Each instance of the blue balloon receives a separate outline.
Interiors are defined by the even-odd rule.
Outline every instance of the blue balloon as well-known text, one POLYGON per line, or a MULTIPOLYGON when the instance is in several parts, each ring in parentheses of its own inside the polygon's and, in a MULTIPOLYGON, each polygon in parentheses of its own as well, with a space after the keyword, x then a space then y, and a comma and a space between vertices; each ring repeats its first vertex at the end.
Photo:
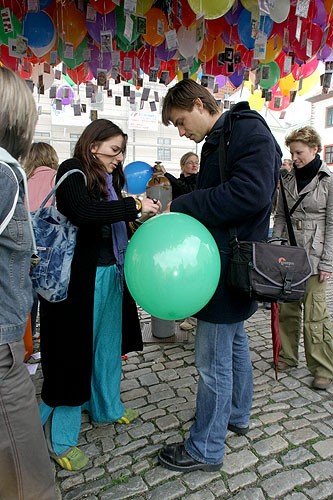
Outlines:
POLYGON ((153 169, 148 163, 140 161, 135 161, 125 166, 124 171, 127 187, 125 183, 125 190, 130 194, 138 194, 142 193, 146 191, 146 185, 148 181, 152 178, 153 169))
POLYGON ((55 32, 54 24, 51 18, 47 13, 41 11, 34 13, 28 13, 24 16, 22 20, 23 32, 23 36, 27 38, 29 47, 34 48, 40 48, 45 47, 51 43, 53 39, 55 32))
MULTIPOLYGON (((238 35, 243 45, 250 50, 254 48, 255 44, 255 39, 251 37, 252 28, 251 25, 251 12, 246 9, 243 9, 239 16, 238 25, 238 35)), ((274 23, 269 16, 260 16, 260 26, 259 30, 265 33, 269 37, 273 28, 274 23)))

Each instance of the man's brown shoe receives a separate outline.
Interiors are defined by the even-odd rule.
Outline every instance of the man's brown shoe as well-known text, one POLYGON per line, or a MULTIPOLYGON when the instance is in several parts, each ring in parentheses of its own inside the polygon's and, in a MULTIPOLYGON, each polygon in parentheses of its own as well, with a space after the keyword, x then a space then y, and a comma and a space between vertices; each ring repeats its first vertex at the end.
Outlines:
POLYGON ((279 361, 278 364, 278 369, 279 371, 283 371, 289 368, 290 368, 292 367, 283 361, 279 361))
POLYGON ((312 386, 317 389, 324 390, 326 390, 331 383, 332 381, 332 379, 316 376, 313 381, 312 386))

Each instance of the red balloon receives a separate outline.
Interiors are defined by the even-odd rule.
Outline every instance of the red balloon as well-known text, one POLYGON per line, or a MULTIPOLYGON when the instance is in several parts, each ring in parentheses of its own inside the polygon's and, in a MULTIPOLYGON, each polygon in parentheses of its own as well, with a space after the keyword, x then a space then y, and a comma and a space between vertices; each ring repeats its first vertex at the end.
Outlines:
POLYGON ((251 50, 247 49, 244 45, 240 44, 239 43, 236 47, 235 52, 241 52, 241 62, 244 67, 249 69, 251 68, 251 64, 253 57, 253 53, 254 53, 253 49, 251 50))
POLYGON ((103 15, 108 13, 114 10, 117 6, 118 5, 111 0, 90 0, 90 3, 94 9, 98 12, 103 15))
POLYGON ((333 21, 331 21, 330 24, 328 31, 327 39, 326 40, 326 44, 329 48, 333 48, 333 21))
POLYGON ((85 82, 90 79, 91 79, 92 75, 88 69, 86 75, 85 72, 85 63, 83 63, 77 67, 73 69, 71 69, 67 68, 67 73, 70 78, 77 84, 80 84, 85 82))
POLYGON ((196 21, 196 13, 194 13, 189 5, 187 0, 180 0, 181 8, 182 12, 182 16, 181 23, 177 16, 177 4, 179 0, 173 0, 173 5, 174 21, 175 29, 178 30, 181 25, 182 25, 188 28, 190 26, 196 21))
POLYGON ((126 80, 130 80, 132 77, 132 70, 136 70, 136 58, 137 54, 135 50, 132 49, 132 50, 127 53, 125 53, 122 51, 120 51, 121 69, 121 74, 126 80), (129 58, 132 60, 131 65, 131 71, 129 72, 124 72, 123 68, 124 66, 124 60, 125 58, 129 58))
POLYGON ((27 3, 23 1, 17 0, 0 0, 0 9, 5 8, 9 8, 10 10, 19 20, 24 16, 27 11, 27 3))
POLYGON ((19 71, 17 69, 16 73, 24 79, 30 79, 32 72, 32 65, 31 63, 27 61, 25 65, 24 64, 22 64, 21 71, 19 71), (27 69, 29 70, 27 71, 24 70, 24 66, 26 66, 26 70, 27 69))
POLYGON ((13 70, 13 71, 17 71, 18 69, 19 62, 18 58, 13 57, 9 56, 9 48, 5 45, 1 45, 1 53, 0 60, 4 65, 5 66, 13 70))
POLYGON ((322 28, 318 25, 309 21, 308 21, 304 27, 302 27, 300 41, 295 40, 292 44, 292 47, 295 54, 296 58, 302 61, 307 61, 317 54, 320 48, 321 43, 323 34, 322 28), (312 54, 310 58, 306 53, 307 44, 302 48, 302 42, 303 34, 306 30, 307 34, 307 39, 310 39, 312 42, 312 54))
POLYGON ((232 43, 237 44, 241 44, 241 40, 239 39, 238 32, 238 26, 236 25, 232 26, 230 26, 227 30, 228 36, 232 43))
MULTIPOLYGON (((275 62, 279 65, 280 69, 280 78, 283 78, 289 74, 291 72, 285 72, 284 69, 284 64, 285 58, 287 55, 283 50, 275 60, 275 62)), ((295 63, 291 66, 291 70, 296 72, 296 71, 299 66, 297 63, 295 63)))
POLYGON ((223 15, 222 17, 215 19, 210 20, 206 20, 206 25, 208 30, 208 34, 209 34, 215 38, 216 38, 221 35, 224 31, 231 27, 230 26, 224 18, 223 15))
POLYGON ((270 110, 277 111, 281 111, 285 109, 289 106, 290 102, 290 98, 288 94, 288 96, 284 96, 280 91, 276 91, 274 97, 273 95, 272 101, 269 102, 268 107, 270 110), (279 97, 282 98, 282 102, 280 107, 275 107, 275 102, 276 104, 275 97, 279 97))
POLYGON ((150 68, 154 66, 155 54, 154 49, 151 45, 147 45, 142 47, 141 47, 138 52, 138 57, 140 61, 140 67, 142 71, 146 74, 149 74, 150 70, 150 68))
POLYGON ((177 61, 173 59, 166 62, 167 61, 161 61, 161 64, 160 69, 158 73, 158 78, 160 78, 162 70, 163 71, 169 71, 169 82, 171 82, 176 76, 176 72, 178 68, 176 66, 177 61))

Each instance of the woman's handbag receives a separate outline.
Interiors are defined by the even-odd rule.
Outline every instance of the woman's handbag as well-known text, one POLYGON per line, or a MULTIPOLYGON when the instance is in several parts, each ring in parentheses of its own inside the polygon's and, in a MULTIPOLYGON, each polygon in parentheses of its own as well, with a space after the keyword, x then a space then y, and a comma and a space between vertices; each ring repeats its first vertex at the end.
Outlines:
MULTIPOLYGON (((289 213, 285 197, 282 179, 279 180, 283 196, 285 214, 291 246, 286 244, 287 240, 283 238, 272 238, 268 240, 258 242, 248 241, 238 241, 236 227, 229 229, 232 254, 227 273, 227 283, 230 288, 253 299, 264 302, 291 302, 301 300, 305 293, 307 280, 312 274, 311 264, 306 250, 297 246, 295 237, 290 219, 290 212, 294 211, 304 197, 300 197, 289 213)), ((226 174, 225 170, 226 158, 224 136, 222 132, 219 148, 220 171, 222 182, 226 182, 226 174)))
POLYGON ((64 174, 45 199, 38 210, 32 214, 32 224, 37 246, 38 257, 41 259, 35 266, 31 268, 30 274, 33 287, 39 295, 50 302, 57 302, 65 300, 67 297, 68 287, 70 279, 71 265, 76 242, 77 228, 63 215, 59 212, 55 206, 55 194, 56 190, 65 179, 70 175, 77 172, 83 175, 86 183, 86 176, 80 169, 73 169, 64 174), (52 195, 52 204, 46 208, 45 205, 52 195))

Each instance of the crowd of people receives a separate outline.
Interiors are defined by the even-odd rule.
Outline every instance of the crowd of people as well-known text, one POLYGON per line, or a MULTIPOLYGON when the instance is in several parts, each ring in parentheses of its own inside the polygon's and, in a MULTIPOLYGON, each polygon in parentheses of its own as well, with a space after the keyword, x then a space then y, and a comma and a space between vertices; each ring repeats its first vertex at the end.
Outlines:
MULTIPOLYGON (((124 278, 124 255, 136 221, 148 219, 162 212, 160 200, 123 195, 125 180, 123 165, 126 153, 127 135, 119 126, 107 119, 94 120, 82 132, 71 158, 60 164, 55 149, 43 143, 31 144, 37 119, 36 107, 31 93, 24 81, 9 69, 0 66, 0 285, 2 300, 0 315, 0 466, 1 473, 0 497, 9 500, 55 500, 54 483, 49 456, 66 470, 82 470, 90 461, 78 446, 82 409, 87 410, 94 424, 116 422, 126 425, 138 418, 137 410, 124 407, 120 397, 121 357, 126 352, 143 350, 136 305, 127 288, 124 278), (41 362, 43 373, 42 402, 38 410, 32 382, 24 364, 24 334, 29 311, 35 325, 38 301, 33 293, 29 273, 33 237, 29 212, 37 209, 57 180, 74 168, 81 171, 68 176, 56 191, 57 208, 78 228, 67 299, 53 304, 39 296, 41 362), (29 211, 24 206, 27 191, 30 199, 29 211), (60 335, 66 339, 66 350, 58 339, 60 335)), ((320 159, 321 143, 318 133, 310 126, 295 130, 285 139, 292 159, 282 161, 282 151, 261 115, 251 111, 247 102, 240 102, 224 114, 208 89, 189 79, 179 82, 168 90, 162 109, 162 124, 175 126, 180 134, 197 143, 204 141, 200 158, 193 152, 186 153, 180 160, 181 174, 179 179, 164 171, 172 186, 173 198, 165 211, 188 214, 204 224, 214 237, 221 255, 221 276, 213 297, 196 315, 195 361, 199 376, 195 418, 185 443, 164 446, 157 457, 162 466, 179 472, 220 470, 224 459, 225 439, 228 429, 240 435, 249 432, 253 379, 249 348, 244 322, 257 310, 257 302, 248 297, 237 294, 226 285, 226 275, 231 254, 229 228, 236 227, 239 240, 257 241, 267 239, 273 206, 274 221, 273 236, 288 238, 280 182, 284 186, 289 211, 298 202, 292 217, 297 243, 307 250, 313 268, 303 301, 279 305, 281 347, 279 370, 285 370, 297 365, 300 337, 303 330, 306 361, 316 389, 325 390, 333 380, 333 332, 325 297, 327 282, 331 275, 333 262, 333 177, 327 165, 320 159), (226 179, 220 177, 221 146, 226 157, 226 179)))

